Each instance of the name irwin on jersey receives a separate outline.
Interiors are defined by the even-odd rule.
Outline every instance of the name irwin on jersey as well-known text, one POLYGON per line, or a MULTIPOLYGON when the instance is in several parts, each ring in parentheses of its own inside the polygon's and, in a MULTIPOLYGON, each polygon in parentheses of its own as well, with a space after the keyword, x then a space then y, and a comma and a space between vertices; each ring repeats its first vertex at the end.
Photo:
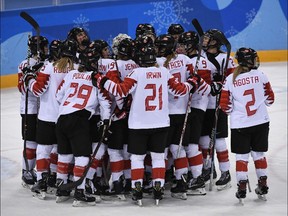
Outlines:
POLYGON ((161 78, 161 72, 146 72, 146 78, 149 79, 161 78))
POLYGON ((243 86, 243 85, 257 83, 259 82, 259 77, 257 76, 254 77, 253 75, 252 77, 248 77, 240 79, 235 80, 233 84, 235 88, 236 87, 243 86))

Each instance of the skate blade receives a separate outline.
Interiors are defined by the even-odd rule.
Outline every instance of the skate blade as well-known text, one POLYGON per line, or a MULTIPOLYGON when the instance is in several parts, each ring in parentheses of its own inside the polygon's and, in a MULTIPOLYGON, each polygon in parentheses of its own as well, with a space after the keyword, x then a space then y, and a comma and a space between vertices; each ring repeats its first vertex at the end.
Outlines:
POLYGON ((96 204, 96 202, 88 202, 76 200, 74 200, 72 204, 73 207, 80 207, 91 206, 95 206, 96 204))
POLYGON ((56 196, 56 203, 61 203, 66 201, 71 197, 69 196, 56 196))
POLYGON ((47 194, 52 194, 52 195, 56 194, 57 189, 52 187, 48 187, 47 190, 47 194))
POLYGON ((33 186, 34 185, 30 185, 24 182, 23 182, 20 184, 24 187, 23 188, 31 190, 31 189, 33 186))
POLYGON ((161 199, 155 199, 155 205, 158 206, 159 206, 160 200, 161 199))
POLYGON ((41 191, 40 193, 33 192, 33 195, 32 196, 41 200, 45 200, 46 196, 46 192, 41 191))
POLYGON ((141 208, 143 205, 142 199, 140 199, 135 201, 136 205, 140 206, 141 208))
POLYGON ((232 187, 231 182, 229 182, 225 185, 216 185, 218 191, 220 191, 228 189, 232 187))
POLYGON ((265 201, 267 201, 267 199, 265 195, 263 195, 257 194, 258 198, 259 199, 265 201))
POLYGON ((118 201, 116 200, 121 201, 125 201, 127 200, 124 194, 121 194, 117 195, 101 195, 101 199, 105 201, 118 201))
POLYGON ((238 198, 239 200, 239 205, 244 206, 244 198, 238 198))
POLYGON ((171 197, 178 199, 185 200, 187 200, 187 194, 185 193, 171 193, 171 197))
POLYGON ((187 195, 195 195, 193 196, 198 195, 206 195, 206 191, 205 188, 198 188, 194 190, 189 189, 191 190, 188 189, 187 191, 187 195))

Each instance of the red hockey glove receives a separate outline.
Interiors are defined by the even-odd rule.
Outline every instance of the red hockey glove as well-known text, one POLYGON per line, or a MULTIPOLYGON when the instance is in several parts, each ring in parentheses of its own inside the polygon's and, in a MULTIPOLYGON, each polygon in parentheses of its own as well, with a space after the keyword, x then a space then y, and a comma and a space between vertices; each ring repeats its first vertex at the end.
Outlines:
POLYGON ((191 76, 187 79, 187 82, 192 85, 193 88, 191 89, 190 93, 191 93, 193 94, 197 89, 200 83, 201 79, 202 78, 198 75, 196 74, 191 76))

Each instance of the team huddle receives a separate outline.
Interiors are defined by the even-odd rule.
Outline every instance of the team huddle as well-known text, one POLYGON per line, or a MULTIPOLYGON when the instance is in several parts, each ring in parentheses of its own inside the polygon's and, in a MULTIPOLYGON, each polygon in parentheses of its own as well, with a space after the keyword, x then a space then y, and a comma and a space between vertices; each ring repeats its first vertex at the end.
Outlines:
POLYGON ((149 24, 139 24, 136 29, 136 38, 132 39, 129 35, 121 33, 114 38, 112 46, 102 39, 92 40, 83 28, 75 27, 69 31, 66 39, 49 41, 43 36, 33 36, 28 39, 29 56, 18 66, 18 88, 21 93, 20 113, 22 118, 22 136, 24 143, 22 174, 22 185, 32 191, 33 195, 44 200, 47 194, 55 194, 57 204, 74 197, 73 206, 95 205, 99 201, 112 198, 123 200, 130 196, 140 206, 145 194, 151 194, 157 206, 163 198, 164 191, 169 189, 173 198, 186 200, 188 195, 206 195, 206 184, 217 187, 218 191, 230 188, 231 184, 229 153, 226 141, 228 134, 228 115, 230 115, 231 145, 231 152, 236 154, 236 172, 237 186, 236 197, 242 202, 246 195, 248 180, 248 163, 250 153, 254 161, 258 184, 255 191, 259 198, 265 200, 268 192, 267 179, 267 161, 264 154, 268 150, 269 118, 267 109, 274 101, 274 93, 266 75, 258 70, 260 62, 256 51, 251 48, 240 47, 235 54, 238 65, 236 66, 230 52, 225 36, 220 30, 212 29, 202 33, 186 30, 179 24, 171 24, 166 33, 157 36, 153 26, 149 24), (227 46, 227 53, 221 50, 222 46, 227 46), (218 168, 214 167, 218 159, 218 168))

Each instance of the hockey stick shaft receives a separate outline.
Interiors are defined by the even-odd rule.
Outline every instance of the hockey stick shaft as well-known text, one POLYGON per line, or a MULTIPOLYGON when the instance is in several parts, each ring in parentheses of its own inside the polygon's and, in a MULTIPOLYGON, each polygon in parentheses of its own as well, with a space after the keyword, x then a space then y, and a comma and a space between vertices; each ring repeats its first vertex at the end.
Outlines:
POLYGON ((204 32, 199 22, 195 17, 192 21, 192 23, 197 32, 200 37, 202 37, 204 34, 204 32))
MULTIPOLYGON (((193 94, 191 93, 189 93, 189 97, 186 109, 184 121, 183 126, 179 143, 177 153, 177 158, 181 157, 180 156, 180 154, 183 144, 183 140, 186 129, 188 117, 192 101, 192 98, 193 94)), ((200 59, 201 55, 202 47, 203 38, 201 35, 199 43, 197 59, 195 65, 193 73, 196 74, 197 74, 199 66, 200 59)))
POLYGON ((109 122, 109 123, 108 127, 104 130, 100 139, 95 149, 89 159, 89 161, 82 175, 78 180, 65 184, 63 184, 59 186, 59 190, 70 190, 77 187, 82 184, 82 183, 86 177, 87 174, 92 164, 93 160, 97 153, 104 140, 106 131, 109 130, 109 126, 110 127, 113 115, 111 115, 109 122))
MULTIPOLYGON (((27 136, 28 124, 27 120, 28 110, 28 87, 26 88, 25 97, 25 105, 24 124, 24 143, 23 156, 25 164, 26 170, 26 172, 29 172, 29 167, 26 150, 27 148, 27 136)), ((20 16, 32 26, 36 32, 38 37, 37 38, 37 53, 39 49, 39 42, 40 28, 38 24, 30 15, 23 11, 20 14, 20 16)), ((30 49, 28 45, 27 65, 29 68, 30 64, 30 49)), ((30 35, 28 35, 28 40, 30 39, 30 35)))

